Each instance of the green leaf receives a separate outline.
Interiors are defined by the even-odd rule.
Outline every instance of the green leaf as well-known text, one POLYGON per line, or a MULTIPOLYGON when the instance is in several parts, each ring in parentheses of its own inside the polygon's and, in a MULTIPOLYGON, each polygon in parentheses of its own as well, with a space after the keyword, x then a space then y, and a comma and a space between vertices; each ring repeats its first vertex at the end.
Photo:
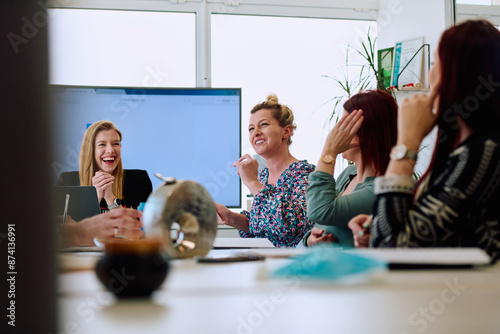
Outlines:
POLYGON ((322 75, 333 80, 335 85, 342 90, 344 94, 336 96, 328 101, 330 102, 334 101, 332 113, 330 117, 330 122, 334 119, 338 120, 339 115, 341 114, 343 102, 349 98, 354 94, 366 89, 373 89, 383 85, 376 58, 377 55, 376 46, 377 37, 373 38, 370 34, 370 29, 369 27, 364 40, 361 41, 360 47, 355 47, 350 45, 346 45, 345 64, 339 75, 322 75), (360 56, 363 61, 362 64, 350 63, 350 54, 351 51, 360 56), (353 70, 357 71, 357 75, 352 76, 353 70))

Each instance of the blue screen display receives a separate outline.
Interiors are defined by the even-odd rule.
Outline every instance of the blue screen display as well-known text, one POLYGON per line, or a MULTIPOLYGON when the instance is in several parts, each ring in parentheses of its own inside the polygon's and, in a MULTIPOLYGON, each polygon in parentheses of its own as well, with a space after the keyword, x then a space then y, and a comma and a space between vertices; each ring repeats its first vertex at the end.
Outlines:
POLYGON ((78 158, 83 135, 87 127, 94 122, 101 120, 111 120, 122 133, 122 160, 124 169, 143 169, 147 171, 155 187, 162 182, 153 175, 157 172, 167 177, 174 177, 179 180, 191 180, 201 183, 209 192, 215 201, 230 207, 241 207, 241 182, 235 168, 231 165, 241 156, 241 89, 197 88, 134 88, 112 87, 82 87, 53 85, 50 90, 53 101, 53 153, 54 159, 52 166, 55 181, 61 172, 78 170, 78 158))

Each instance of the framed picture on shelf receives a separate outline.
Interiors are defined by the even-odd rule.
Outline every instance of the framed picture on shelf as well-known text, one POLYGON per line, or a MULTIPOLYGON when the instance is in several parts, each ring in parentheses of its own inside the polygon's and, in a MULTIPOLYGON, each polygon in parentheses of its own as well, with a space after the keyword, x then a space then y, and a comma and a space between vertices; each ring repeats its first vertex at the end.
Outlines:
POLYGON ((391 79, 393 67, 393 59, 394 47, 383 49, 377 51, 379 77, 377 81, 377 88, 385 90, 391 85, 391 79))
POLYGON ((427 87, 426 80, 426 74, 424 73, 425 65, 425 58, 424 56, 425 48, 423 48, 424 42, 424 38, 423 36, 396 43, 394 49, 393 62, 393 66, 391 78, 391 86, 395 86, 399 88, 409 85, 416 86, 427 87))

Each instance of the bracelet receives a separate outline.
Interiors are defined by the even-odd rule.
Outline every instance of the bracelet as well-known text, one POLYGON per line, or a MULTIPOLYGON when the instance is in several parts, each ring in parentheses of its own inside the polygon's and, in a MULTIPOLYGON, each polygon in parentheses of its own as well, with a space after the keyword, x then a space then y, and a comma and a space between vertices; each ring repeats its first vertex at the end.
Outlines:
POLYGON ((100 248, 104 248, 105 244, 104 246, 104 243, 99 242, 97 238, 98 237, 94 237, 93 241, 96 246, 100 248))

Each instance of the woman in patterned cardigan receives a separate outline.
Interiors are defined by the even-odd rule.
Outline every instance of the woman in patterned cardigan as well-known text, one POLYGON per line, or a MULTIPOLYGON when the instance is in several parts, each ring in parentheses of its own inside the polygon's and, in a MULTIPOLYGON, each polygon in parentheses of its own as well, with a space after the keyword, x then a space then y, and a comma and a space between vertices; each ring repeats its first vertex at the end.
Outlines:
POLYGON ((312 228, 313 224, 307 217, 305 194, 308 183, 308 176, 316 167, 304 160, 299 160, 291 155, 289 148, 295 127, 293 113, 287 106, 279 104, 276 95, 269 95, 267 100, 255 106, 251 111, 249 126, 249 139, 256 153, 265 159, 267 167, 258 172, 258 162, 249 155, 244 155, 234 164, 242 181, 249 189, 254 196, 251 210, 238 213, 232 212, 222 205, 216 203, 216 208, 223 224, 229 225, 238 229, 240 237, 249 238, 268 238, 276 247, 295 247, 307 231, 312 228))

